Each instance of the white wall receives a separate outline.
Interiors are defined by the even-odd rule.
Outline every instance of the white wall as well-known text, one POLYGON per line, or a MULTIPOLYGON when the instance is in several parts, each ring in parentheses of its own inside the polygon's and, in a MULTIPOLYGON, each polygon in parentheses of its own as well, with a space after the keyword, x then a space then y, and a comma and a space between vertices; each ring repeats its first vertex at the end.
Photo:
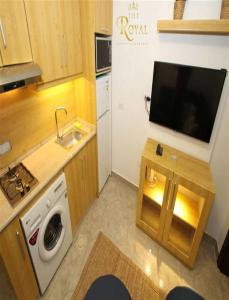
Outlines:
POLYGON ((211 217, 207 229, 209 233, 216 238, 218 244, 219 250, 222 245, 227 232, 229 228, 229 136, 228 132, 229 126, 229 100, 224 107, 223 117, 219 132, 217 136, 214 151, 213 149, 211 164, 212 169, 217 191, 216 197, 213 208, 211 217))
MULTIPOLYGON (((117 18, 121 15, 128 16, 128 4, 132 1, 114 1, 113 16, 113 39, 112 96, 112 135, 112 170, 138 186, 141 151, 148 136, 170 145, 206 161, 210 160, 216 138, 216 134, 220 125, 222 110, 229 97, 229 84, 227 79, 217 116, 211 140, 209 144, 204 143, 149 122, 144 106, 144 94, 151 94, 153 63, 157 60, 209 67, 216 68, 229 68, 229 36, 223 36, 167 34, 158 34, 157 29, 157 19, 172 19, 173 9, 173 1, 136 1, 139 5, 139 19, 135 22, 147 24, 149 34, 138 36, 131 42, 127 41, 120 33, 117 23, 117 18)), ((194 1, 188 0, 186 6, 184 18, 203 19, 218 19, 220 14, 220 1, 194 1)), ((219 233, 209 224, 209 233, 215 236, 219 233)), ((214 224, 215 211, 212 216, 214 224)), ((217 163, 213 163, 214 170, 217 163)), ((220 170, 213 171, 220 174, 220 170)), ((226 113, 223 118, 227 118, 226 113)))

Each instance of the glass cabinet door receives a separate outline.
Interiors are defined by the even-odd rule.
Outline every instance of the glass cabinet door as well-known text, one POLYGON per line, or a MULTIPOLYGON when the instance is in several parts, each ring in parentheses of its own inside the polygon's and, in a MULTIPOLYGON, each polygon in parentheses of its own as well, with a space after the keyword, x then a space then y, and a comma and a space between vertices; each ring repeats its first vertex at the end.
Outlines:
POLYGON ((158 238, 162 237, 163 226, 164 218, 166 214, 166 208, 167 196, 169 188, 170 179, 172 175, 169 171, 158 166, 151 164, 146 164, 145 169, 143 185, 142 204, 140 220, 149 227, 152 235, 158 238))
POLYGON ((205 203, 205 199, 201 193, 195 186, 194 184, 179 178, 180 177, 174 177, 173 191, 171 195, 168 207, 168 214, 163 237, 164 241, 170 248, 172 247, 187 256, 189 255, 192 249, 197 230, 201 216, 205 203))

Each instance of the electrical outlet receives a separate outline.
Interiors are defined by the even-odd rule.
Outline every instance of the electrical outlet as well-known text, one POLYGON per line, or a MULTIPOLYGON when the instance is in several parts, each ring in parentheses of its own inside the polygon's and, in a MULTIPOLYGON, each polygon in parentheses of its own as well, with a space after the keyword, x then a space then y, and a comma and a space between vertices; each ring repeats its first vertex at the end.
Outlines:
POLYGON ((10 151, 12 149, 11 144, 9 140, 5 141, 4 143, 0 144, 0 155, 3 155, 10 151))
POLYGON ((149 95, 145 94, 144 96, 144 100, 148 102, 152 101, 151 100, 151 97, 149 95))

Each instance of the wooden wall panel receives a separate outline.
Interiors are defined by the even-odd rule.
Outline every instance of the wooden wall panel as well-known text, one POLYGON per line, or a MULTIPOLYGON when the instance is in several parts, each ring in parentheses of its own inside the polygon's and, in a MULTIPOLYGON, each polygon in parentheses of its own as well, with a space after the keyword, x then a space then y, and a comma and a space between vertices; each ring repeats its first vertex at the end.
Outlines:
POLYGON ((83 61, 85 81, 85 99, 80 103, 80 107, 79 112, 80 117, 91 123, 96 124, 96 101, 95 78, 95 47, 94 43, 95 21, 95 1, 81 0, 80 1, 81 24, 82 32, 85 34, 82 34, 82 45, 83 61))
POLYGON ((5 140, 10 139, 12 146, 12 151, 0 157, 0 169, 9 164, 19 157, 25 154, 29 150, 40 143, 45 139, 56 132, 54 114, 56 106, 65 106, 68 112, 67 116, 60 111, 58 115, 60 122, 60 127, 77 117, 77 102, 82 103, 81 97, 84 97, 84 78, 79 78, 79 79, 46 89, 38 92, 35 87, 23 88, 8 92, 0 95, 0 143, 4 142, 5 140))

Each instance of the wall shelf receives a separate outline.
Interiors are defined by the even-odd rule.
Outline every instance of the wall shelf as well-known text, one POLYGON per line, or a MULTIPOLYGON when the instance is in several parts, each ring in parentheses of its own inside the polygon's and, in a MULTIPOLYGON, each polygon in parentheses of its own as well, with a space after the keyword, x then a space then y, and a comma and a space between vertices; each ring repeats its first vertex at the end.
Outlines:
POLYGON ((191 248, 192 248, 192 244, 195 232, 195 230, 191 227, 187 227, 182 224, 179 220, 174 219, 173 223, 172 224, 169 236, 169 239, 168 243, 175 246, 176 247, 186 254, 190 254, 191 248))
MULTIPOLYGON (((197 228, 199 220, 199 211, 198 202, 188 198, 187 196, 181 193, 178 193, 177 196, 174 209, 174 215, 181 220, 186 223, 190 226, 194 228, 197 228)), ((146 181, 144 185, 144 195, 149 199, 155 204, 161 207, 162 207, 164 188, 163 184, 161 183, 156 184, 154 187, 150 187, 150 184, 146 181)))
POLYGON ((144 222, 154 230, 158 231, 160 223, 160 218, 161 210, 159 206, 155 205, 154 206, 154 202, 149 200, 148 198, 144 198, 143 204, 142 207, 142 213, 141 217, 143 221, 144 222))
POLYGON ((198 34, 219 35, 229 35, 229 19, 227 20, 223 19, 225 20, 158 20, 157 24, 157 28, 158 32, 163 33, 181 33, 198 34))

